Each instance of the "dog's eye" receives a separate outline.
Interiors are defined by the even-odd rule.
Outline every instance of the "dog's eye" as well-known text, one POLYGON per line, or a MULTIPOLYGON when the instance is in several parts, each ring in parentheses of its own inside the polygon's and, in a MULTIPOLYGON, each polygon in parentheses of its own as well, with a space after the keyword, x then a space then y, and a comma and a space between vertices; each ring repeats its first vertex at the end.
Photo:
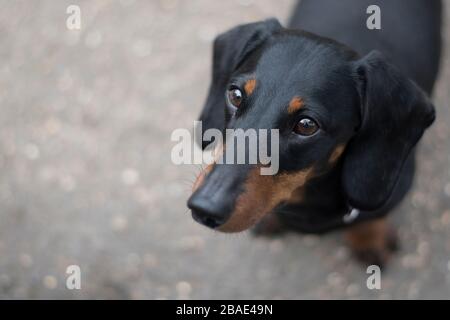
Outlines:
POLYGON ((227 94, 229 102, 235 107, 238 108, 242 102, 243 98, 243 96, 242 91, 237 88, 230 88, 227 94))
POLYGON ((319 127, 315 121, 309 118, 302 118, 297 124, 294 129, 294 132, 301 135, 306 136, 310 136, 317 132, 319 128, 319 127))

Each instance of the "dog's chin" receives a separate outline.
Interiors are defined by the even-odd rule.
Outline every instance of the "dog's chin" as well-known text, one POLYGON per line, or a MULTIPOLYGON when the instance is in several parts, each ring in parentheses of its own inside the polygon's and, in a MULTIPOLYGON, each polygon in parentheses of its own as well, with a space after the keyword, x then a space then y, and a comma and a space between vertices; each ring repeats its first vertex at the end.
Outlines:
POLYGON ((236 233, 244 231, 249 229, 256 225, 259 222, 268 214, 272 211, 272 203, 268 201, 261 200, 259 204, 254 202, 251 206, 246 203, 238 202, 234 212, 230 217, 223 225, 219 226, 216 230, 226 233, 236 233))
POLYGON ((261 219, 256 220, 240 221, 234 221, 233 217, 230 217, 231 220, 226 222, 224 225, 220 226, 214 230, 216 230, 225 233, 237 233, 245 231, 249 229, 258 223, 261 219))

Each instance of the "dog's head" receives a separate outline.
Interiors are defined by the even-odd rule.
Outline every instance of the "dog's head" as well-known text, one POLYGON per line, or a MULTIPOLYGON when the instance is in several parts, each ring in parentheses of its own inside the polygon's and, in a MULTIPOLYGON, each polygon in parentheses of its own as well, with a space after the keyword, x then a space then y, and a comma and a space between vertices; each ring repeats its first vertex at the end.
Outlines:
POLYGON ((188 204, 196 221, 224 232, 235 232, 247 229, 278 205, 290 199, 294 191, 306 186, 310 180, 331 170, 341 170, 341 192, 350 206, 365 210, 378 209, 389 199, 408 154, 434 119, 434 108, 424 92, 414 83, 405 77, 378 52, 373 52, 362 58, 350 49, 334 41, 303 32, 284 29, 275 19, 235 27, 215 39, 214 48, 212 82, 206 104, 200 117, 204 129, 279 129, 279 172, 275 175, 260 175, 259 164, 212 164, 201 173, 196 182, 188 204))

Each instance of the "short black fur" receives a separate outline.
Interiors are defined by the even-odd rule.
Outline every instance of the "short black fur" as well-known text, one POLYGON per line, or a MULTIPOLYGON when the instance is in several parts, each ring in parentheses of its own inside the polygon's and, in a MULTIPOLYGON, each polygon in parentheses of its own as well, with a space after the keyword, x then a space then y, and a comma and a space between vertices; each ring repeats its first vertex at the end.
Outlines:
MULTIPOLYGON (((436 80, 440 57, 441 37, 441 2, 436 0, 389 1, 343 0, 304 0, 297 6, 290 23, 291 29, 285 29, 274 19, 239 26, 219 36, 214 43, 213 72, 209 95, 200 117, 204 130, 211 128, 280 129, 280 173, 292 173, 314 165, 318 174, 306 187, 305 199, 300 203, 280 203, 275 211, 287 225, 305 232, 323 232, 347 225, 341 218, 351 208, 358 208, 362 213, 352 223, 384 216, 401 201, 411 186, 414 174, 415 147, 426 128, 432 124, 435 116, 434 108, 428 97, 436 80), (250 76, 255 77, 257 82, 255 91, 239 113, 231 114, 227 108, 225 93, 231 81, 242 82, 250 76), (292 126, 301 116, 309 116, 320 119, 321 131, 307 140, 292 135, 292 126), (382 30, 369 31, 365 26, 365 9, 370 3, 379 5, 383 13, 382 30), (306 105, 299 114, 286 114, 286 107, 293 96, 301 96, 306 105), (345 145, 345 153, 332 167, 327 161, 332 151, 339 145, 345 145)), ((242 167, 235 170, 229 164, 215 167, 199 191, 194 192, 188 204, 194 211, 200 199, 207 199, 209 210, 226 221, 242 189, 248 170, 242 167)))

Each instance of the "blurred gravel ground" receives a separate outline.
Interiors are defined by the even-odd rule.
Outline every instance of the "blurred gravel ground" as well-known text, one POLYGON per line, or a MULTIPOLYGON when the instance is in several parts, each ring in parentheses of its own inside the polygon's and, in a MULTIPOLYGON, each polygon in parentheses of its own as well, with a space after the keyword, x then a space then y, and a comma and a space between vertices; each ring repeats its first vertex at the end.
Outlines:
MULTIPOLYGON (((0 0, 0 265, 0 298, 289 298, 450 298, 450 144, 449 140, 450 64, 449 57, 450 41, 448 33, 440 78, 434 98, 438 109, 437 122, 426 135, 420 148, 419 173, 415 189, 394 215, 400 230, 402 250, 383 274, 381 290, 370 291, 366 287, 365 269, 355 263, 342 243, 340 234, 318 237, 291 234, 277 239, 255 239, 247 234, 223 235, 206 230, 193 222, 185 206, 191 183, 199 169, 194 166, 174 166, 170 160, 170 134, 174 128, 190 128, 203 103, 209 83, 211 42, 216 34, 236 24, 276 16, 285 22, 294 1, 212 0, 22 1, 0 0), (80 31, 68 31, 65 25, 68 4, 79 4, 82 11, 82 27, 80 31), (82 271, 82 289, 72 291, 65 288, 66 266, 78 264, 82 271)), ((450 4, 446 8, 446 17, 450 18, 450 4)))

